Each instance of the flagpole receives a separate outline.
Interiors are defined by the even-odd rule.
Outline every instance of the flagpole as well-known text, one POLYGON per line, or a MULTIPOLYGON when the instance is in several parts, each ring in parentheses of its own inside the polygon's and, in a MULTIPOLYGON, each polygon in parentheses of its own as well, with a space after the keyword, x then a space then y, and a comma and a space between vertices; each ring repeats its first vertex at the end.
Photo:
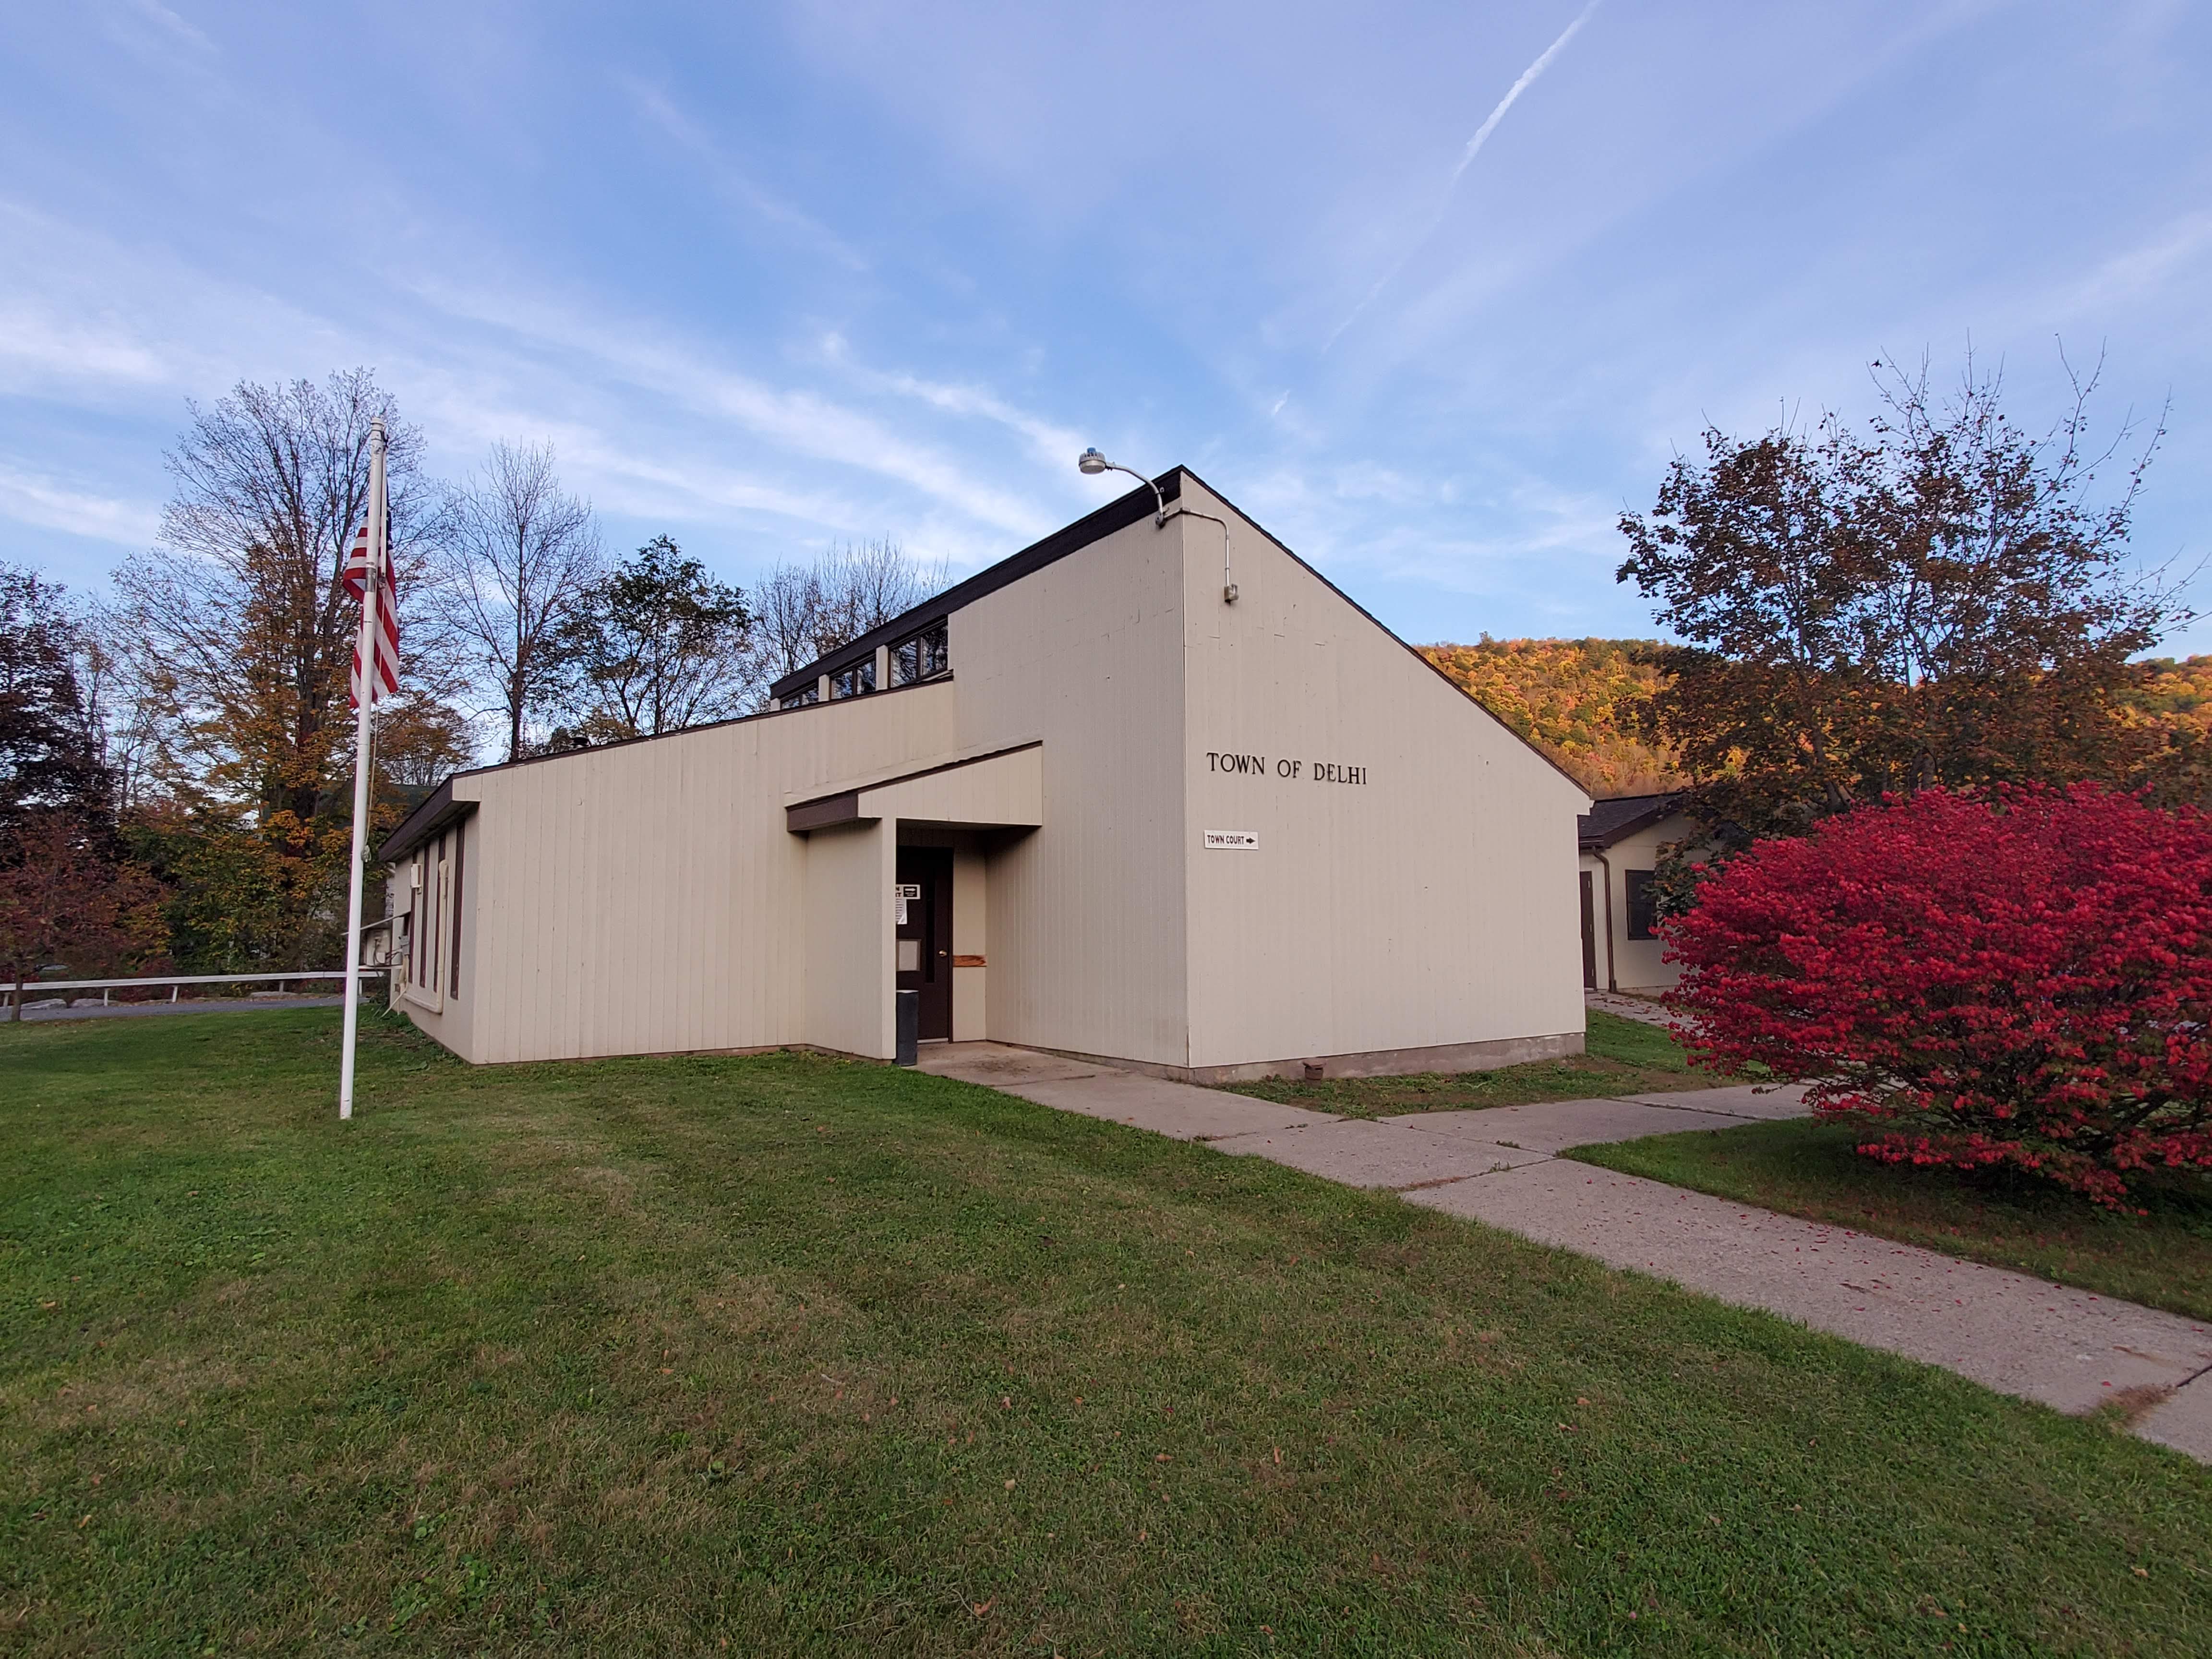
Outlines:
POLYGON ((372 712, 380 678, 378 607, 387 535, 386 491, 386 434, 380 417, 371 425, 368 555, 356 652, 359 706, 356 711, 356 768, 347 925, 343 1024, 338 1115, 343 1121, 352 1115, 361 979, 360 953, 371 776, 372 712))

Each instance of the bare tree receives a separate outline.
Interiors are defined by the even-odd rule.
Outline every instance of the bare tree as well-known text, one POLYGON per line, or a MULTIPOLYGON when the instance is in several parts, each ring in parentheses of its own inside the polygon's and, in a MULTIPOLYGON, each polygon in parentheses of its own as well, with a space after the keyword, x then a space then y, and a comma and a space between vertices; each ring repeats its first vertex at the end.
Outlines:
POLYGON ((164 735, 157 699, 149 696, 141 680, 125 613, 111 604, 91 600, 80 605, 75 652, 78 680, 82 691, 88 738, 109 779, 113 811, 125 815, 143 801, 149 775, 164 735))
POLYGON ((816 626, 817 653, 831 651, 910 610, 944 584, 944 568, 919 567, 897 542, 885 538, 836 547, 815 566, 823 599, 816 626))
MULTIPOLYGON (((210 799, 252 810, 259 824, 306 849, 327 791, 347 763, 352 732, 346 696, 356 613, 339 579, 349 538, 366 515, 370 422, 381 416, 387 434, 392 533, 404 626, 420 584, 421 550, 415 532, 424 501, 416 471, 422 441, 365 368, 334 374, 321 387, 304 380, 269 387, 244 382, 210 408, 191 404, 191 424, 167 459, 178 491, 163 516, 161 546, 117 570, 139 682, 162 714, 164 765, 210 799)), ((418 650, 407 659, 410 676, 420 680, 428 665, 418 650)))
POLYGON ((817 568, 781 562, 756 586, 752 598, 757 642, 765 655, 762 673, 770 681, 797 671, 822 653, 815 642, 824 604, 822 582, 817 568))
POLYGON ((896 541, 886 538, 833 547, 808 566, 781 562, 753 590, 752 610, 763 687, 908 611, 945 585, 948 573, 943 565, 919 567, 896 541))
POLYGON ((526 754, 526 729, 532 716, 554 706, 568 684, 565 630, 605 570, 598 528, 590 504, 561 489, 550 446, 512 445, 495 443, 483 472, 447 495, 438 532, 432 603, 475 678, 503 719, 508 761, 526 754))

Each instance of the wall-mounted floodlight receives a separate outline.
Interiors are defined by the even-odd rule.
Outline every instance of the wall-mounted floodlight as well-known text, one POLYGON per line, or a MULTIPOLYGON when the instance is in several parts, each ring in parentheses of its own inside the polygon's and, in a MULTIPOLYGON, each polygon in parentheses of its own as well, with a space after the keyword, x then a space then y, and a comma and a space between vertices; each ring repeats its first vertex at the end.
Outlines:
MULTIPOLYGON (((1085 475, 1097 476, 1110 471, 1120 471, 1139 479, 1152 489, 1156 499, 1156 527, 1164 527, 1170 516, 1163 494, 1157 483, 1143 474, 1109 461, 1096 447, 1086 448, 1079 458, 1079 470, 1085 475)), ((1230 528, 1225 521, 1211 514, 1194 512, 1178 502, 1176 516, 1198 517, 1217 524, 1224 530, 1224 576, 1223 596, 1224 604, 1235 604, 1239 590, 1231 577, 1230 557, 1230 528)))
POLYGON ((1168 515, 1164 495, 1154 481, 1132 469, 1112 463, 1096 447, 1086 449, 1079 459, 1079 469, 1083 474, 1096 476, 1110 471, 1120 471, 1137 478, 1153 490, 1157 503, 1156 526, 1164 526, 1168 515))

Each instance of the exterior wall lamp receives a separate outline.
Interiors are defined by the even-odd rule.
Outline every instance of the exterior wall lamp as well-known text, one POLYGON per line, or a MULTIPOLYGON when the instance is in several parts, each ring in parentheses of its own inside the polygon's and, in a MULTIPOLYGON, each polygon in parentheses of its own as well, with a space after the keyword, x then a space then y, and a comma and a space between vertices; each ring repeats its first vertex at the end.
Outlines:
POLYGON ((1194 511, 1179 502, 1171 514, 1158 484, 1143 474, 1110 461, 1096 447, 1086 448, 1079 458, 1079 471, 1093 477, 1113 470, 1138 478, 1154 492, 1156 501, 1156 527, 1164 528, 1171 516, 1199 517, 1218 525, 1224 532, 1224 604, 1235 604, 1238 597, 1238 588, 1231 578, 1230 557, 1230 527, 1225 520, 1213 515, 1194 511))

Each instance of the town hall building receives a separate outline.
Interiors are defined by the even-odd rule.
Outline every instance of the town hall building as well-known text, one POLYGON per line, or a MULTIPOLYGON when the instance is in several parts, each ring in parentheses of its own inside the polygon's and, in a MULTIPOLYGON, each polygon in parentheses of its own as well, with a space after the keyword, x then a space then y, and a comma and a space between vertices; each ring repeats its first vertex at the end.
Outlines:
POLYGON ((776 683, 769 712, 712 726, 455 774, 387 839, 396 1005, 447 1048, 474 1062, 801 1046, 880 1060, 895 1054, 896 990, 917 991, 922 1040, 993 1039, 1199 1082, 1462 1070, 1580 1052, 1583 1035, 1576 819, 1590 804, 1577 785, 1194 474, 1178 468, 776 683))

